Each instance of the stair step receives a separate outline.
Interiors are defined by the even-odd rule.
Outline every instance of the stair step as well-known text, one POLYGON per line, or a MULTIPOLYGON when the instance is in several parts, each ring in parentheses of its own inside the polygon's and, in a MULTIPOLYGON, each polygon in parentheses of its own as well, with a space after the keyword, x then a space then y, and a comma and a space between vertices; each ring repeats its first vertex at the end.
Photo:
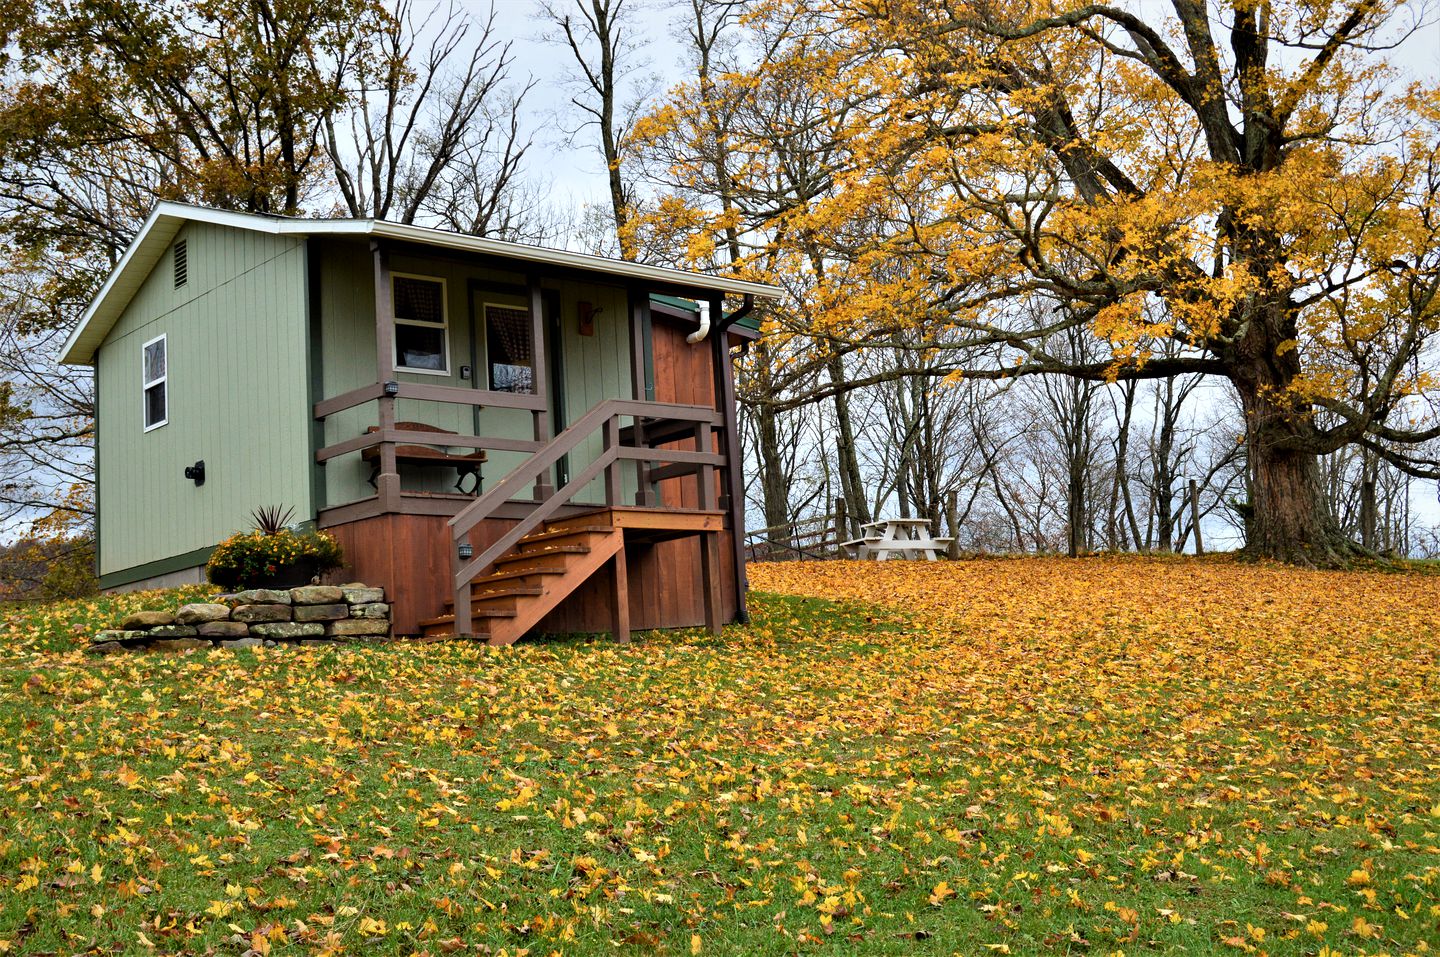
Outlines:
MULTIPOLYGON (((499 607, 475 607, 472 602, 472 618, 513 618, 516 614, 515 609, 499 607)), ((435 618, 420 621, 421 626, 431 623, 453 621, 453 601, 446 600, 443 613, 435 618)))
POLYGON ((483 587, 485 583, 484 578, 472 583, 472 603, 487 600, 502 598, 524 597, 539 595, 545 591, 541 585, 527 585, 506 583, 493 588, 489 588, 482 592, 473 590, 476 587, 483 587))
POLYGON ((520 546, 552 539, 590 533, 607 534, 613 530, 613 526, 599 525, 593 523, 571 526, 563 525, 556 522, 547 523, 545 531, 531 533, 518 541, 520 546))
POLYGON ((519 579, 535 576, 560 575, 566 573, 566 568, 553 563, 541 564, 531 564, 520 567, 508 567, 501 571, 496 571, 478 578, 472 582, 472 586, 478 586, 497 581, 519 579))
POLYGON ((541 547, 536 547, 530 550, 510 553, 495 560, 494 565, 498 566, 523 561, 531 561, 551 555, 576 554, 586 554, 592 549, 587 545, 545 545, 541 542, 541 547))
MULTIPOLYGON (((440 628, 448 628, 453 634, 454 615, 450 612, 435 617, 421 620, 418 623, 422 633, 429 634, 440 628)), ((472 613, 472 626, 477 632, 484 633, 488 632, 492 621, 504 618, 514 617, 514 612, 509 612, 504 615, 488 614, 478 610, 472 613)))
POLYGON ((606 507, 587 507, 589 510, 563 518, 547 520, 544 534, 553 534, 559 536, 581 532, 588 532, 594 534, 607 534, 615 529, 615 524, 606 524, 606 520, 611 517, 612 510, 606 507))

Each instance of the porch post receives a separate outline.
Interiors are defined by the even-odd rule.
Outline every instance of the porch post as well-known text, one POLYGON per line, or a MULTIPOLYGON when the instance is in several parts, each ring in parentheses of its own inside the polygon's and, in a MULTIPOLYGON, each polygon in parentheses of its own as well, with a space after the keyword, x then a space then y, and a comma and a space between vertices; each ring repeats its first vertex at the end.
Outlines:
MULTIPOLYGON (((394 309, 388 252, 378 240, 372 240, 370 244, 374 260, 377 381, 382 385, 394 379, 394 309)), ((400 503, 400 482, 396 462, 396 452, 394 443, 382 441, 380 445, 380 469, 376 481, 378 503, 383 513, 398 511, 400 503)), ((378 426, 382 433, 396 429, 395 397, 383 394, 378 400, 378 426)))
POLYGON ((611 627, 613 640, 626 645, 630 642, 630 616, 628 574, 626 553, 623 544, 612 559, 612 590, 611 627))
POLYGON ((720 505, 731 514, 731 560, 736 589, 737 619, 742 623, 748 623, 749 619, 746 597, 748 585, 744 547, 745 529, 745 496, 743 474, 743 460, 740 441, 734 382, 727 325, 724 321, 723 296, 714 296, 711 301, 713 331, 710 337, 714 369, 716 406, 722 415, 724 424, 725 496, 720 505))
MULTIPOLYGON (((647 341, 651 324, 648 292, 632 287, 629 291, 629 297, 631 318, 630 327, 633 396, 638 401, 646 401, 651 398, 647 384, 647 341)), ((637 488, 635 504, 639 506, 652 507, 656 505, 656 498, 653 486, 648 480, 647 473, 650 463, 637 459, 635 465, 637 488)), ((642 448, 648 447, 646 440, 643 419, 635 417, 633 430, 635 445, 642 448)))
MULTIPOLYGON (((552 439, 548 407, 549 399, 548 376, 548 350, 546 338, 543 295, 538 275, 531 273, 526 278, 532 333, 532 382, 533 394, 545 400, 547 406, 533 413, 534 439, 538 442, 548 442, 552 439)), ((539 477, 535 485, 536 500, 543 501, 549 499, 554 491, 551 472, 547 471, 539 477)))

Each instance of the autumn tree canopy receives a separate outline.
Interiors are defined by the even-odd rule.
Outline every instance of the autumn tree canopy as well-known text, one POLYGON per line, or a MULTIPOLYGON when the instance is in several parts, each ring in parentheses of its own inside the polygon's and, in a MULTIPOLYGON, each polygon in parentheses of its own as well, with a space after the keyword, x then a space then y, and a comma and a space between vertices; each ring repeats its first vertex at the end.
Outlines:
POLYGON ((1440 96, 1389 67, 1386 53, 1419 22, 1420 11, 1387 0, 1137 4, 778 0, 750 19, 747 29, 758 64, 685 87, 641 128, 652 155, 667 161, 668 195, 642 223, 660 241, 684 241, 693 261, 715 257, 739 231, 748 241, 740 269, 803 276, 803 320, 785 374, 799 378, 838 355, 900 344, 917 356, 913 371, 929 376, 999 378, 1038 373, 1101 379, 1155 378, 1197 372, 1228 379, 1242 401, 1252 482, 1249 553, 1309 564, 1341 564, 1355 553, 1328 511, 1316 457, 1356 443, 1417 476, 1440 476, 1440 464, 1418 444, 1440 437, 1432 340, 1440 323, 1440 96), (1082 329, 1107 347, 1097 360, 1080 362, 1047 348, 1066 329, 1082 329))

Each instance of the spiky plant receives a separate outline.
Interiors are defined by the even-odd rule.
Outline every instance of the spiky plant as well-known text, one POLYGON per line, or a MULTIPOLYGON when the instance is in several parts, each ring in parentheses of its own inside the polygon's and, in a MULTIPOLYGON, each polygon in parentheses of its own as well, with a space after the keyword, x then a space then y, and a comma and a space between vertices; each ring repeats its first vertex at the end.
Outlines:
POLYGON ((266 535, 275 535, 287 527, 294 513, 294 508, 281 505, 272 505, 259 507, 252 512, 252 517, 256 530, 266 535))

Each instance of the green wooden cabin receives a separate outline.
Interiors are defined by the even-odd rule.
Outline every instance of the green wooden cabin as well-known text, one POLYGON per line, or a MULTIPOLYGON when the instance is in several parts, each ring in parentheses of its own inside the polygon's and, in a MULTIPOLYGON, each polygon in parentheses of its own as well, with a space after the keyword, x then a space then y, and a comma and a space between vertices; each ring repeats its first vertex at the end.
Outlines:
POLYGON ((398 634, 469 633, 501 644, 525 634, 721 624, 744 614, 743 500, 731 357, 757 334, 749 314, 754 298, 779 295, 774 287, 374 220, 320 220, 262 216, 162 202, 153 212, 65 345, 62 362, 95 367, 97 398, 98 569, 103 588, 128 589, 201 581, 208 553, 225 537, 248 528, 252 509, 280 503, 340 538, 348 564, 333 577, 386 586, 398 634))

